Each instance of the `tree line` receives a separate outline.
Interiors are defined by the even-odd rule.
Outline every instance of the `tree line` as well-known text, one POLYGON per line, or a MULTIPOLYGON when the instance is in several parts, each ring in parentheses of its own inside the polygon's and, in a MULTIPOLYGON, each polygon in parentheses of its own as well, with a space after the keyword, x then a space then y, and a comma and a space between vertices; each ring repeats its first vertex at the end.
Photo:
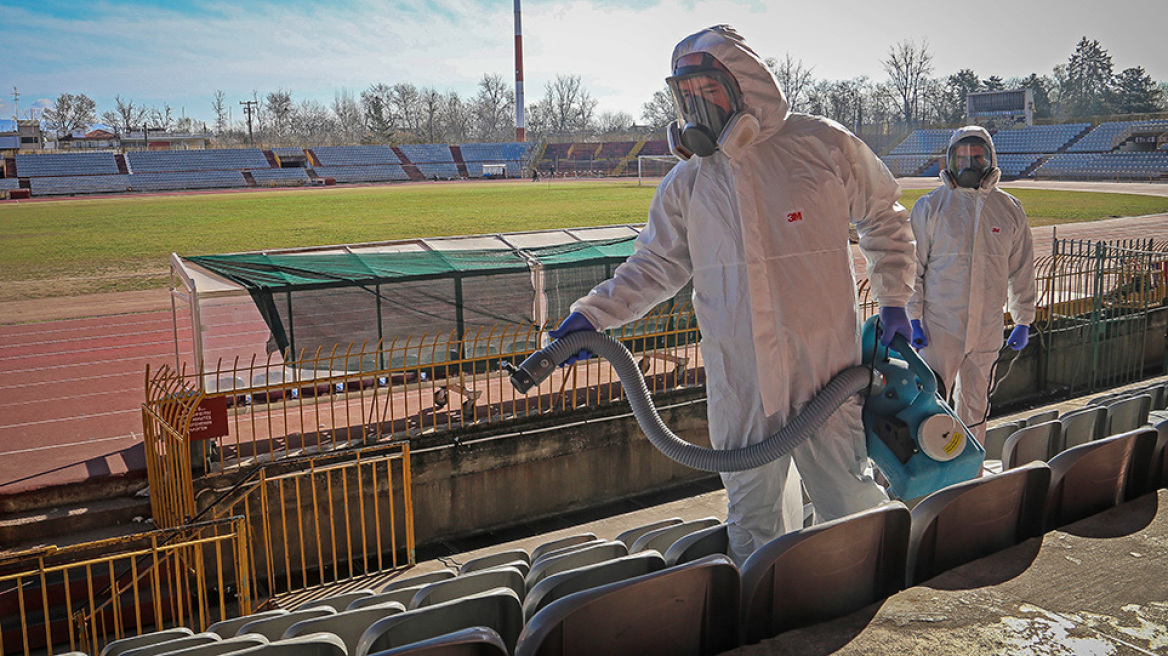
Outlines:
MULTIPOLYGON (((84 94, 63 93, 39 115, 49 133, 59 137, 100 121, 122 134, 148 129, 179 133, 209 132, 220 145, 255 143, 269 147, 283 145, 334 145, 372 143, 443 143, 512 141, 515 136, 514 91, 509 81, 497 74, 483 74, 473 98, 410 83, 375 83, 359 93, 346 89, 336 92, 330 105, 312 99, 296 100, 290 89, 251 94, 254 108, 248 125, 224 91, 215 90, 211 104, 214 120, 209 124, 173 112, 169 105, 147 106, 115 95, 114 107, 98 114, 96 104, 84 94)), ((788 53, 783 59, 766 58, 793 110, 827 116, 862 134, 900 132, 930 126, 951 127, 964 121, 967 92, 1023 88, 1032 90, 1036 119, 1070 120, 1168 111, 1168 84, 1158 83, 1139 65, 1116 73, 1109 53, 1097 41, 1083 37, 1067 60, 1048 75, 1033 74, 1022 78, 982 77, 971 67, 946 76, 934 77, 933 55, 927 42, 905 40, 891 46, 881 63, 887 79, 875 82, 864 76, 846 80, 815 79, 813 68, 788 53)), ((544 86, 543 97, 525 108, 528 139, 571 140, 614 139, 642 134, 658 134, 676 115, 668 87, 653 92, 637 119, 625 112, 603 112, 579 75, 558 75, 544 86)))

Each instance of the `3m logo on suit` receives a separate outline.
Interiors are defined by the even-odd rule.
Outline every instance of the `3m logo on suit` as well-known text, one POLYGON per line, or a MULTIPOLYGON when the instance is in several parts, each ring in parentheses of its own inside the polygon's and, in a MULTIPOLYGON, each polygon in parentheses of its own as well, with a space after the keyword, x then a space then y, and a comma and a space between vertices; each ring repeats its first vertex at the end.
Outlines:
POLYGON ((798 211, 793 211, 786 214, 787 223, 791 223, 803 220, 802 210, 796 210, 798 211))
POLYGON ((1001 232, 1000 228, 998 227, 992 227, 992 233, 994 233, 996 234, 1001 232))

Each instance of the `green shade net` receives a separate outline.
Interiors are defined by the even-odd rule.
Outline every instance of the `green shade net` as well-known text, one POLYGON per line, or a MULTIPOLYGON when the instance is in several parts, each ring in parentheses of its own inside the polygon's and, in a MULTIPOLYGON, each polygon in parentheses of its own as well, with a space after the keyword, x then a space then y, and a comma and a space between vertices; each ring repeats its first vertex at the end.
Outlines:
POLYGON ((633 252, 634 236, 611 240, 580 242, 518 250, 421 251, 386 253, 256 254, 193 256, 184 259, 247 288, 271 332, 269 350, 284 353, 301 362, 322 358, 315 366, 328 369, 367 370, 420 365, 486 353, 505 352, 530 346, 484 341, 487 334, 500 334, 499 326, 531 326, 536 296, 532 267, 543 268, 548 320, 554 321, 567 314, 570 304, 610 277, 614 269, 633 252), (374 352, 379 342, 393 354, 377 357, 342 357, 351 343, 353 352, 374 352), (463 338, 474 342, 458 352, 463 338))

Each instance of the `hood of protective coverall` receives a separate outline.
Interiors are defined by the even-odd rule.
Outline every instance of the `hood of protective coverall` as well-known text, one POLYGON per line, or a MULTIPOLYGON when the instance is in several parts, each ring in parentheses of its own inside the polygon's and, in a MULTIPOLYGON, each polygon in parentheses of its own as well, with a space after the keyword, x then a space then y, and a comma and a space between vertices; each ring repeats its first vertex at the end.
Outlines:
POLYGON ((718 25, 692 35, 681 42, 674 49, 671 60, 671 70, 675 70, 677 60, 687 54, 698 52, 708 52, 726 67, 737 81, 741 92, 744 106, 743 112, 750 114, 759 121, 760 130, 752 142, 756 143, 774 136, 781 128, 788 114, 788 104, 773 76, 757 55, 734 29, 726 25, 718 25))
POLYGON ((995 188, 1000 178, 1000 170, 997 162, 996 147, 989 132, 981 126, 972 125, 960 128, 954 132, 950 139, 946 152, 946 156, 942 164, 939 176, 944 184, 951 189, 958 189, 956 182, 946 168, 949 150, 953 148, 961 139, 972 136, 980 137, 987 145, 989 150, 989 160, 990 170, 979 186, 978 190, 987 190, 995 188))

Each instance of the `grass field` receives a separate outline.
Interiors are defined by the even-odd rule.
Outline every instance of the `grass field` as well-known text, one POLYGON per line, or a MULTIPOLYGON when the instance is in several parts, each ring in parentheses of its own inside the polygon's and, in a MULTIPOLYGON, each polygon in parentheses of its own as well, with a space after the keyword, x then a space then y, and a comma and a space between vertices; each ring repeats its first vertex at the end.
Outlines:
MULTIPOLYGON (((654 187, 637 185, 633 180, 407 185, 133 197, 127 196, 0 204, 0 301, 151 288, 167 285, 168 254, 192 255, 465 234, 473 234, 644 222, 654 187)), ((1025 189, 1016 191, 1034 225, 1041 225, 1168 212, 1168 198, 1138 195, 1025 189)), ((902 200, 908 207, 926 190, 907 190, 902 200)))

